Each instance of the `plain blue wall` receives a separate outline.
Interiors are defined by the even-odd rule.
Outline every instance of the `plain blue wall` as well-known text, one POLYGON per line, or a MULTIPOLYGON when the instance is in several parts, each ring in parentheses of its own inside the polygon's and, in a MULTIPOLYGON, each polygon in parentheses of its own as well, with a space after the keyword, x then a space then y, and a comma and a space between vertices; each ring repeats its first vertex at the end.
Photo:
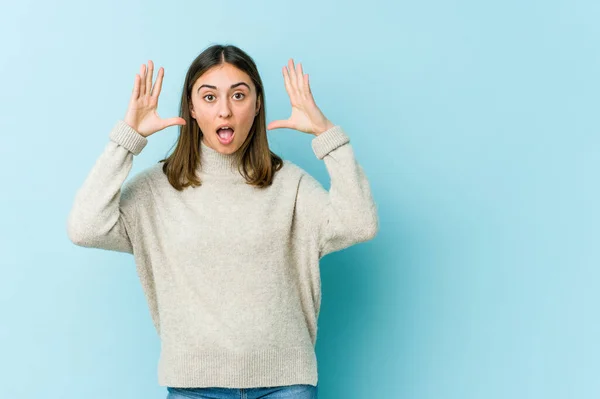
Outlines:
MULTIPOLYGON (((83 2, 64 1, 5 3, 0 14, 1 55, 0 152, 2 158, 0 320, 0 398, 164 398, 167 390, 156 383, 159 346, 130 255, 73 246, 66 236, 66 220, 74 195, 107 142, 110 129, 124 115, 136 72, 149 58, 166 71, 158 112, 163 117, 176 116, 184 76, 191 61, 211 43, 232 43, 246 50, 257 62, 265 84, 268 121, 287 118, 291 110, 280 71, 290 57, 304 64, 317 103, 328 118, 345 128, 371 183, 380 212, 381 228, 377 238, 322 259, 323 299, 317 347, 321 398, 588 398, 600 396, 599 292, 600 268, 600 135, 600 3, 593 1, 371 1, 366 4, 322 1, 286 2, 83 2)), ((313 155, 309 135, 288 129, 269 132, 272 150, 302 166, 329 188, 326 166, 313 155)), ((145 151, 134 160, 133 175, 166 155, 178 133, 174 126, 152 136, 145 151)))

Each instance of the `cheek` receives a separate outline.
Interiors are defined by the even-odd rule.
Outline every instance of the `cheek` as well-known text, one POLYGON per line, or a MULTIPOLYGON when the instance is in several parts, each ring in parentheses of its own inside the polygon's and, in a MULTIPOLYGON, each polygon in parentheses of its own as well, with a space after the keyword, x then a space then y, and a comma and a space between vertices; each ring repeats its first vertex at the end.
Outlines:
POLYGON ((253 104, 249 104, 242 109, 244 110, 240 110, 244 120, 250 123, 252 123, 256 115, 255 105, 253 104))
POLYGON ((214 112, 210 107, 199 105, 198 105, 194 107, 195 113, 195 118, 198 122, 200 124, 206 123, 214 119, 213 116, 214 112))

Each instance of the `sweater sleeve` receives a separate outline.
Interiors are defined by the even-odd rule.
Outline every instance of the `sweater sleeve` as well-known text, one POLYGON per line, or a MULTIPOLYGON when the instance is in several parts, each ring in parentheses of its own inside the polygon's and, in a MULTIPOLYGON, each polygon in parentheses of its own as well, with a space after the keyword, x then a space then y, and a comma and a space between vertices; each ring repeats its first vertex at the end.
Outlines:
POLYGON ((302 173, 299 184, 297 203, 297 211, 312 233, 318 246, 320 258, 332 252, 341 250, 357 243, 367 241, 375 237, 379 229, 379 224, 376 205, 373 199, 369 183, 362 167, 357 163, 349 138, 341 127, 336 125, 314 138, 311 144, 317 158, 323 160, 330 176, 330 188, 328 192, 316 179, 306 172, 302 173))
POLYGON ((138 174, 123 185, 131 169, 134 155, 138 155, 147 144, 148 139, 140 134, 120 119, 109 133, 109 141, 76 194, 67 222, 67 231, 69 239, 78 246, 91 247, 129 253, 133 253, 131 238, 136 221, 136 209, 139 198, 147 184, 142 173, 138 174))

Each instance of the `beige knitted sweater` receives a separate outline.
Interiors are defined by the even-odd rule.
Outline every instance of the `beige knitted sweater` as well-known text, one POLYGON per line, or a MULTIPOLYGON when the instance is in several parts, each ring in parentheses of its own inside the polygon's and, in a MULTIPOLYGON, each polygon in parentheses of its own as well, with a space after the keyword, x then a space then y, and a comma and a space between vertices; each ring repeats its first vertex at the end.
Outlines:
POLYGON ((373 238, 379 227, 376 208, 366 176, 356 160, 348 137, 340 126, 335 126, 312 139, 312 148, 317 158, 324 161, 331 180, 329 191, 304 170, 287 160, 268 188, 260 189, 248 184, 232 163, 232 158, 201 143, 201 164, 197 170, 203 186, 177 191, 171 186, 158 163, 138 173, 126 182, 134 157, 142 151, 148 140, 124 122, 119 120, 110 132, 108 143, 76 194, 67 222, 68 237, 76 245, 130 253, 134 259, 153 322, 162 344, 158 363, 158 381, 161 386, 250 388, 297 384, 317 385, 318 377, 315 350, 321 295, 319 260, 327 254, 373 238))

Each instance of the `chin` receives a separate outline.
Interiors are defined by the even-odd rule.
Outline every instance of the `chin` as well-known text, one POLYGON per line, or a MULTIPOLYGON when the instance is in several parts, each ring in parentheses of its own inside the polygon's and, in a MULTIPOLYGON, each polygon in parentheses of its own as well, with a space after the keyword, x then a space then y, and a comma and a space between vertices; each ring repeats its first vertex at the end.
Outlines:
POLYGON ((225 148, 219 148, 219 150, 218 151, 223 154, 230 155, 234 153, 237 149, 225 148))
POLYGON ((227 154, 229 155, 235 153, 239 148, 239 146, 238 146, 233 143, 226 145, 224 145, 219 142, 217 142, 217 148, 220 153, 227 154))

